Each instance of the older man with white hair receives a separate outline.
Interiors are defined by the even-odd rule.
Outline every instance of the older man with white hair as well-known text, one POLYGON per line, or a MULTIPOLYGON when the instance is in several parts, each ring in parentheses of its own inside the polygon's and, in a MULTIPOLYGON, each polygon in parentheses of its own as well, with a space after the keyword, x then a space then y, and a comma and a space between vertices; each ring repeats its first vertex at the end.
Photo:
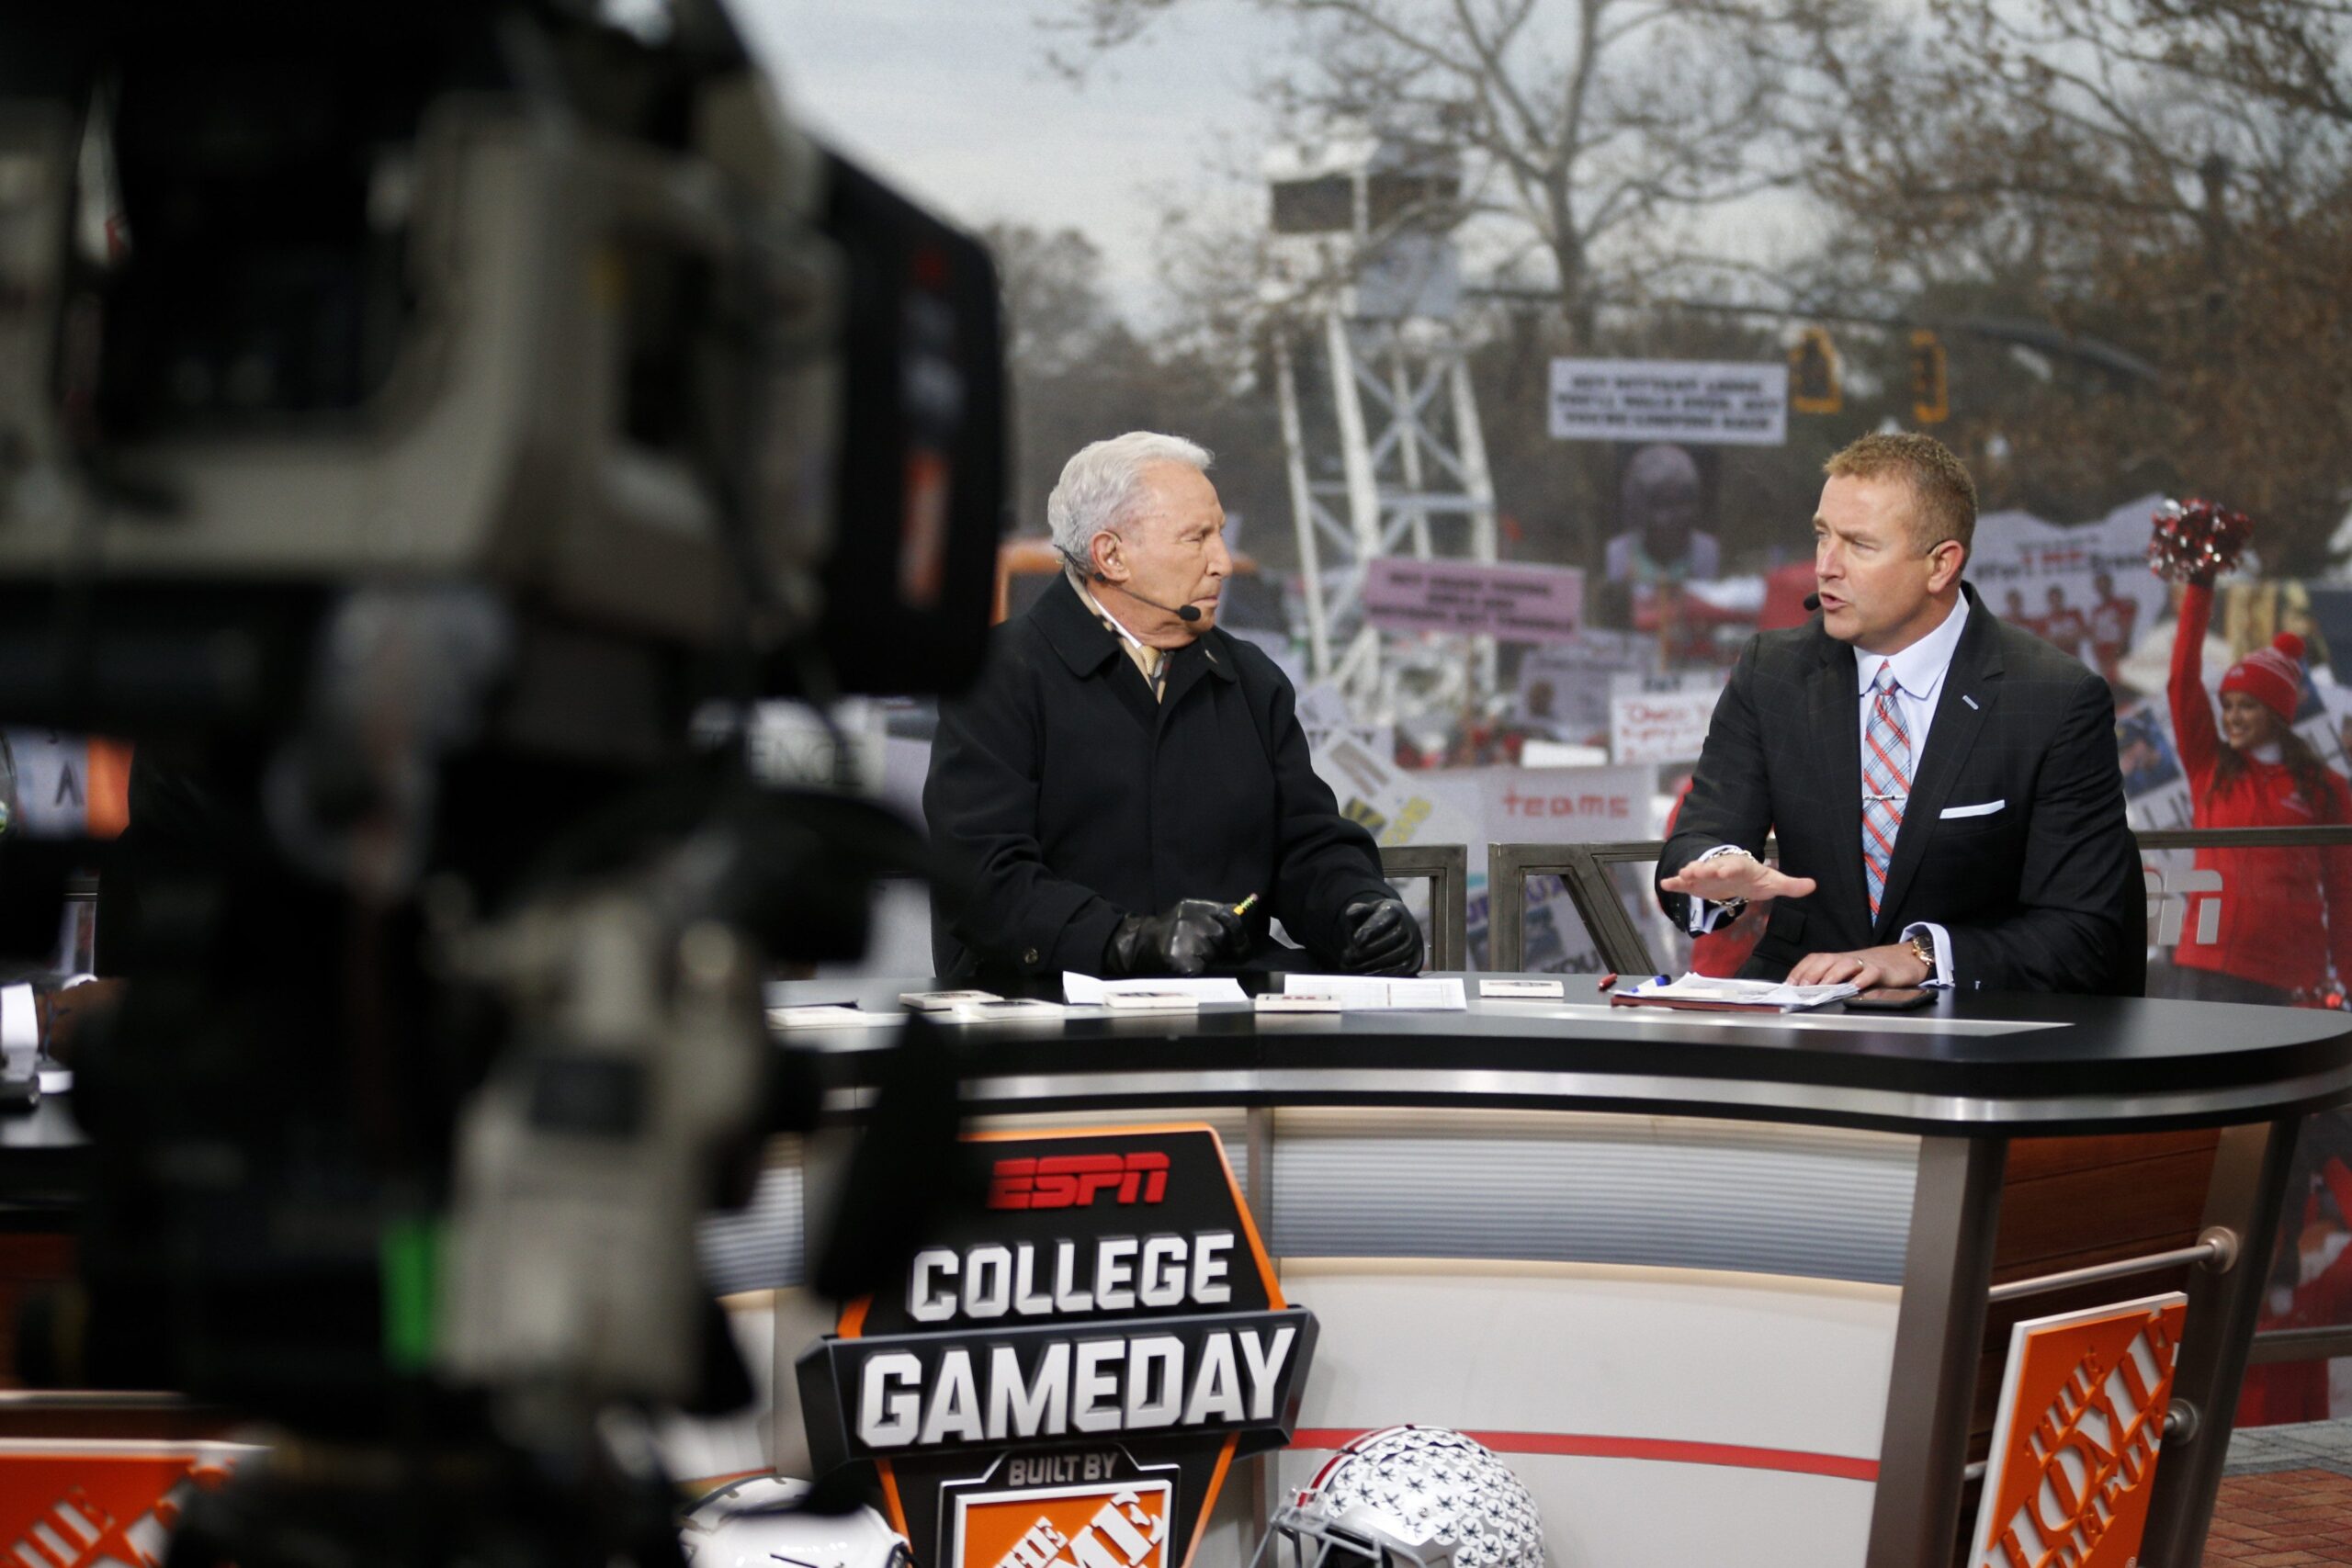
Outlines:
POLYGON ((1048 502, 1048 521, 1067 570, 1026 613, 997 629, 987 666, 970 694, 943 706, 923 800, 934 844, 968 871, 968 887, 934 902, 934 962, 943 977, 1017 980, 1067 971, 1119 976, 1306 966, 1408 974, 1419 967, 1420 931, 1382 876, 1375 845, 1313 771, 1290 683, 1263 651, 1216 628, 1218 604, 1231 564, 1206 450, 1176 436, 1134 432, 1085 447, 1069 461, 1048 502), (1273 919, 1306 951, 1303 962, 1270 937, 1273 919))

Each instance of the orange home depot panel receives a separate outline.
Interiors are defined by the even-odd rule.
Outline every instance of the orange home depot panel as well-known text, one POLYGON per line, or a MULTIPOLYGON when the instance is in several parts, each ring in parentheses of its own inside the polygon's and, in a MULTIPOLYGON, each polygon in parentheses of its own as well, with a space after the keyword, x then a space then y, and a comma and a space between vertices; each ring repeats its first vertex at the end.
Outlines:
POLYGON ((259 1450, 242 1444, 59 1441, 30 1439, 0 1442, 0 1560, 17 1568, 154 1568, 164 1557, 165 1543, 197 1491, 220 1487, 241 1457, 259 1450))
POLYGON ((2138 1561, 2169 1401, 2187 1297, 2177 1292, 2017 1324, 1996 1414, 1987 1474, 1967 1561, 1977 1568, 2126 1568, 2138 1561))
POLYGON ((1122 1483, 962 1494, 957 1499, 950 1568, 1046 1568, 1057 1562, 1084 1568, 1171 1568, 1168 1555, 1172 1486, 1166 1481, 1137 1480, 1122 1483))

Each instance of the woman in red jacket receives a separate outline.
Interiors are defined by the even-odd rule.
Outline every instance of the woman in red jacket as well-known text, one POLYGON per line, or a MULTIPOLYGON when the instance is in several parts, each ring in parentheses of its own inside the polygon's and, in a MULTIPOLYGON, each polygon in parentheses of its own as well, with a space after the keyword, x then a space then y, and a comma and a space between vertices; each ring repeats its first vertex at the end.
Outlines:
MULTIPOLYGON (((2176 627, 2168 692, 2178 752, 2191 789, 2197 829, 2352 823, 2352 791, 2290 727, 2301 690, 2302 642, 2288 633, 2232 666, 2222 682, 2219 727, 2201 683, 2201 654, 2213 604, 2210 581, 2188 582, 2176 627)), ((2191 898, 2174 958, 2193 999, 2312 1005, 2331 988, 2331 976, 2352 976, 2352 849, 2267 849, 2199 850, 2195 864, 2222 874, 2222 892, 2191 898), (2219 898, 2218 926, 2205 909, 2205 897, 2219 898), (2210 927, 2213 941, 2197 940, 2210 927)))

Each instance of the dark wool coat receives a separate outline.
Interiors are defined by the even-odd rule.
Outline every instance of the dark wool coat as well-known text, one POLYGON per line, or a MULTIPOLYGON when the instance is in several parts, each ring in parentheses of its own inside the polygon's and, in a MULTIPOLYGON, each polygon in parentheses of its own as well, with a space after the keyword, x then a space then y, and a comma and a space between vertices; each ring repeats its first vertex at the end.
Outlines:
MULTIPOLYGON (((996 629, 979 682, 962 698, 944 703, 922 801, 933 844, 969 874, 971 896, 956 909, 934 897, 933 950, 937 974, 949 979, 1101 971, 1106 942, 1125 915, 1159 913, 1185 897, 1237 902, 1252 893, 1320 968, 1335 968, 1345 940, 1341 911, 1357 897, 1390 895, 1372 837, 1340 814, 1333 792, 1313 771, 1291 683, 1261 649, 1214 628, 1171 656, 1164 701, 1159 702, 1118 640, 1061 578, 1024 614, 996 629)), ((1251 965, 1279 964, 1282 948, 1261 934, 1251 965)))
MULTIPOLYGON (((2144 988, 2145 899, 2138 853, 2127 825, 2110 690, 2084 664, 1989 614, 1969 587, 1971 613, 1950 663, 1899 830, 1879 916, 1870 914, 1861 849, 1860 683, 1854 649, 1827 636, 1818 616, 1803 627, 1760 634, 1742 653, 1713 716, 1693 782, 1657 869, 1660 881, 1715 844, 1735 843, 1761 855, 1767 833, 1777 834, 1781 869, 1818 881, 1813 895, 1777 900, 1743 976, 1780 979, 1803 955, 1893 943, 1911 922, 1942 923, 1950 933, 1955 988, 2139 995, 2144 988)), ((1684 920, 1687 898, 1661 894, 1669 919, 1684 920)))

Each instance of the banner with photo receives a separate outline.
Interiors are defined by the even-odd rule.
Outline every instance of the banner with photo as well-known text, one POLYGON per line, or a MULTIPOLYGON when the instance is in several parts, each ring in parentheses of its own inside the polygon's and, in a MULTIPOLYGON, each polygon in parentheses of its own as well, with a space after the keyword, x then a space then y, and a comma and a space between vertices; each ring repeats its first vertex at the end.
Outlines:
POLYGON ((1987 608, 2005 621, 2026 627, 2119 682, 2121 664, 2145 629, 2168 610, 2169 586, 2148 570, 2147 553, 2152 518, 2163 497, 2152 495, 2126 502, 2095 522, 2059 525, 2014 509, 1979 516, 1965 577, 1976 586, 1987 608))

